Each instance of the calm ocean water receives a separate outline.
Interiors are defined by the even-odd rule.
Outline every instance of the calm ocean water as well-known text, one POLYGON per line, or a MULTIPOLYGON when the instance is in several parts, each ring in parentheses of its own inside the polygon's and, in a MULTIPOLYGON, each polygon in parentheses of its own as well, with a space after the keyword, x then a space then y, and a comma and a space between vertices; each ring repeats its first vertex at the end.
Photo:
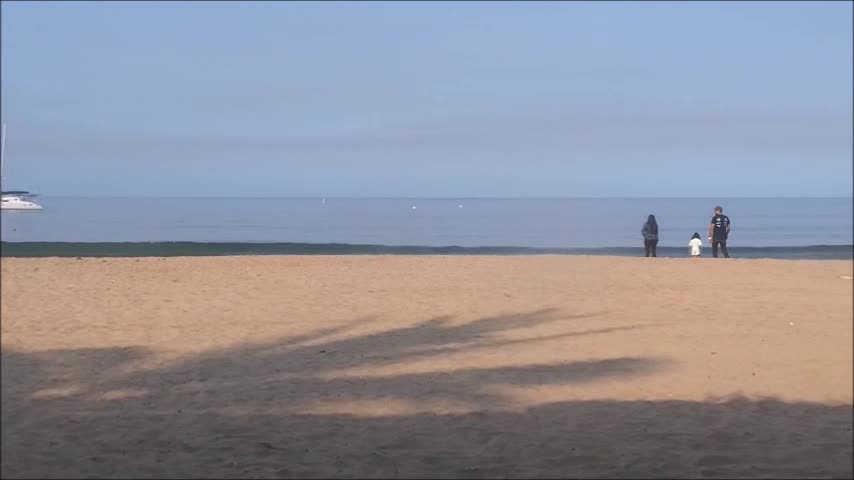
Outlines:
MULTIPOLYGON (((45 253, 52 243, 164 242, 329 244, 442 247, 526 247, 560 252, 587 249, 629 253, 642 245, 640 229, 648 214, 656 214, 660 225, 662 253, 683 255, 693 231, 705 236, 714 205, 721 204, 734 225, 729 244, 735 256, 758 256, 763 251, 774 253, 766 256, 787 256, 786 251, 803 258, 804 247, 827 245, 848 246, 852 245, 852 199, 326 199, 253 199, 213 198, 38 198, 46 209, 39 212, 2 212, 2 237, 5 255, 16 254, 9 242, 50 242, 37 246, 45 253)), ((851 249, 838 247, 818 257, 851 258, 851 249)), ((402 249, 388 253, 411 253, 402 249)), ((515 253, 511 249, 495 253, 515 253)))

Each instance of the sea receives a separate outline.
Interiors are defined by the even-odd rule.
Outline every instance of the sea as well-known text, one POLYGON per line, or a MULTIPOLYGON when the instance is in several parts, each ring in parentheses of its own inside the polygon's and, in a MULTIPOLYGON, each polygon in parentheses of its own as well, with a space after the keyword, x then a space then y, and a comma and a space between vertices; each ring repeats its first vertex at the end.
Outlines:
POLYGON ((468 255, 569 254, 643 256, 641 229, 649 213, 656 215, 660 228, 659 256, 688 257, 688 241, 698 231, 705 242, 714 207, 720 204, 733 223, 728 245, 733 258, 849 259, 853 258, 852 198, 538 198, 512 199, 490 198, 419 199, 415 198, 93 198, 44 196, 37 199, 44 211, 2 211, 0 255, 7 257, 87 257, 300 254, 409 254, 468 255))

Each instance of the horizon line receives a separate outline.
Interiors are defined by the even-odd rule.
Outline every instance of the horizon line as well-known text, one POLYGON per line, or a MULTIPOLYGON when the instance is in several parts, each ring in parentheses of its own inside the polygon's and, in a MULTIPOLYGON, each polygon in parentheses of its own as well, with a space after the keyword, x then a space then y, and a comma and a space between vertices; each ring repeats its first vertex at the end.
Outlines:
POLYGON ((617 200, 698 199, 719 200, 744 199, 854 199, 854 195, 844 196, 837 195, 833 196, 693 196, 323 196, 319 195, 303 196, 262 196, 240 195, 150 195, 72 194, 51 195, 47 194, 38 194, 37 196, 43 198, 89 198, 96 199, 100 198, 113 199, 167 199, 171 198, 194 199, 258 199, 281 200, 421 200, 617 200))

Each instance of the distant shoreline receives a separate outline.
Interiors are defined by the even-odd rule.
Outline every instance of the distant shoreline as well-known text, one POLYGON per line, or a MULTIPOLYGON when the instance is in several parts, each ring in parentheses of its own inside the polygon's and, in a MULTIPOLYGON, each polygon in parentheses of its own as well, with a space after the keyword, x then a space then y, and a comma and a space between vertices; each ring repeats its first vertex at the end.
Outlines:
POLYGON ((60 199, 131 199, 135 200, 166 199, 218 199, 241 200, 338 200, 391 200, 456 201, 463 200, 467 201, 494 200, 522 201, 527 200, 686 200, 707 200, 711 203, 718 203, 730 200, 852 200, 854 197, 833 195, 828 196, 742 196, 707 197, 679 196, 528 196, 506 197, 478 196, 327 196, 260 196, 242 195, 228 196, 206 195, 90 195, 58 194, 49 194, 39 193, 39 198, 60 199))
MULTIPOLYGON (((71 257, 175 257, 293 255, 429 255, 497 256, 548 255, 638 257, 643 255, 642 247, 560 248, 539 248, 508 246, 484 246, 472 247, 450 246, 406 246, 330 243, 258 243, 236 242, 17 242, 0 242, 0 257, 16 258, 71 257)), ((755 247, 732 245, 731 250, 732 258, 757 259, 813 260, 854 260, 854 245, 771 246, 755 247)), ((658 249, 659 257, 688 258, 687 247, 675 247, 663 246, 658 249)), ((703 257, 712 257, 708 248, 703 251, 703 257)))

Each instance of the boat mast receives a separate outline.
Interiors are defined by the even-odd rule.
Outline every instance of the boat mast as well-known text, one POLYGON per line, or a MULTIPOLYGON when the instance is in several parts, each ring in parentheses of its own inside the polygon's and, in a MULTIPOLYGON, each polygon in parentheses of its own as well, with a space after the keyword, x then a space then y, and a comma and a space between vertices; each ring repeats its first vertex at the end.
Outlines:
POLYGON ((4 122, 2 125, 2 141, 0 141, 3 144, 0 147, 0 191, 2 191, 3 168, 3 164, 5 159, 5 147, 6 129, 6 125, 4 122))

